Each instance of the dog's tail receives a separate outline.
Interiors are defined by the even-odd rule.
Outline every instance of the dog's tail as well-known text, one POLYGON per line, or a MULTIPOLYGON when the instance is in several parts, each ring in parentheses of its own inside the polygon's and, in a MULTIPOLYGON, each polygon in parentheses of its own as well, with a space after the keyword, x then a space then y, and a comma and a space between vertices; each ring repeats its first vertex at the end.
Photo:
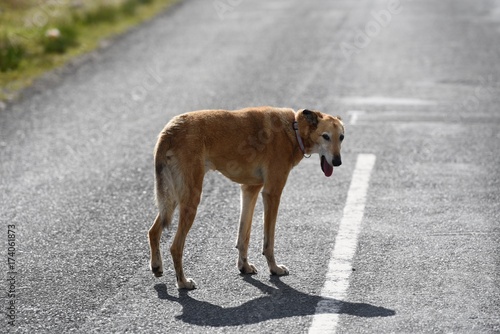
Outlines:
POLYGON ((170 228, 173 214, 177 206, 178 200, 176 183, 179 181, 180 173, 176 172, 177 165, 173 157, 169 157, 168 145, 168 141, 164 133, 161 133, 155 148, 155 194, 156 204, 158 208, 160 220, 164 228, 170 228))

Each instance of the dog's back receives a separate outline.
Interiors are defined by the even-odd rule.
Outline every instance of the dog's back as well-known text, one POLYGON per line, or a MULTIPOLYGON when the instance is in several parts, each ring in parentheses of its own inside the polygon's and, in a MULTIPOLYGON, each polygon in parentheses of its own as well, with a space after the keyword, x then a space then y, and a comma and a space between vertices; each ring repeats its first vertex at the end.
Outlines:
MULTIPOLYGON (((160 134, 155 148, 156 200, 161 212, 169 212, 171 207, 175 207, 185 191, 186 178, 193 177, 193 171, 185 168, 196 168, 202 176, 209 170, 217 170, 230 179, 241 184, 263 184, 263 177, 258 165, 276 164, 283 160, 276 159, 278 153, 286 164, 291 164, 290 159, 294 160, 294 154, 290 152, 293 147, 290 143, 294 141, 293 134, 283 136, 284 132, 289 133, 296 113, 291 109, 283 108, 260 107, 244 109, 235 111, 217 110, 205 110, 191 112, 174 117, 165 127, 160 134), (163 207, 169 202, 168 208, 163 207)), ((169 224, 170 218, 164 223, 169 224)))

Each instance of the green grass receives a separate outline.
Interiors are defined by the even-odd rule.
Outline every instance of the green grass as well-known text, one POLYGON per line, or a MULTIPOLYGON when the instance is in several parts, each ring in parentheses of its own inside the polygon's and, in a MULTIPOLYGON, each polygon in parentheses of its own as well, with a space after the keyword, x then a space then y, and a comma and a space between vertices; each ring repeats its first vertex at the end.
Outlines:
POLYGON ((119 7, 115 5, 107 4, 102 4, 95 7, 84 13, 81 18, 77 17, 77 21, 79 18, 84 24, 89 25, 98 24, 103 22, 114 23, 117 21, 119 14, 119 7))
POLYGON ((93 50, 99 46, 100 41, 111 38, 148 19, 179 0, 116 0, 112 1, 96 0, 75 1, 63 0, 0 0, 0 100, 8 100, 14 98, 20 90, 32 84, 33 81, 44 73, 62 65, 75 57, 93 50))
POLYGON ((10 40, 7 35, 5 35, 0 37, 0 72, 5 72, 9 70, 15 70, 17 69, 25 54, 25 49, 21 43, 17 43, 10 40))
POLYGON ((123 14, 128 15, 130 16, 135 15, 139 2, 136 0, 126 0, 122 3, 121 8, 121 10, 123 14))
POLYGON ((62 54, 66 52, 69 48, 74 47, 78 45, 78 32, 77 28, 73 25, 69 24, 59 24, 53 28, 46 31, 40 38, 40 42, 43 46, 45 53, 58 53, 62 54))

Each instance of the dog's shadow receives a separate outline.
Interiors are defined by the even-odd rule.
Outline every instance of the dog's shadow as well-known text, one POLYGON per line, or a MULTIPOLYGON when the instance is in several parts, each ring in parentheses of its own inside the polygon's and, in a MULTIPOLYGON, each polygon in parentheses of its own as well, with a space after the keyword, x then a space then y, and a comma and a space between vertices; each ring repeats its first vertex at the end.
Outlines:
POLYGON ((347 314, 360 317, 385 317, 394 315, 396 311, 364 303, 353 303, 307 294, 294 289, 282 282, 279 277, 271 276, 270 281, 275 287, 267 285, 255 279, 251 276, 243 276, 244 280, 262 291, 267 295, 246 302, 238 306, 225 308, 208 302, 197 300, 189 296, 189 292, 184 290, 179 291, 179 297, 169 295, 165 284, 156 284, 155 288, 159 299, 177 302, 183 306, 182 314, 175 317, 185 322, 196 325, 217 327, 234 326, 258 323, 263 321, 298 316, 305 316, 317 313, 330 313, 347 314), (319 306, 317 311, 318 302, 319 306))

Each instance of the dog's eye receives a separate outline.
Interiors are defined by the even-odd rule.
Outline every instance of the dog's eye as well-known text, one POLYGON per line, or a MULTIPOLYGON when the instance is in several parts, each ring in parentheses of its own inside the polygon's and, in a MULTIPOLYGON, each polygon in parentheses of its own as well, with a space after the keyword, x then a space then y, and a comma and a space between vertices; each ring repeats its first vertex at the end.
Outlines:
POLYGON ((342 133, 340 136, 340 141, 343 141, 344 140, 344 136, 342 133))
POLYGON ((322 136, 325 140, 329 141, 330 139, 329 135, 327 134, 323 134, 322 136))

